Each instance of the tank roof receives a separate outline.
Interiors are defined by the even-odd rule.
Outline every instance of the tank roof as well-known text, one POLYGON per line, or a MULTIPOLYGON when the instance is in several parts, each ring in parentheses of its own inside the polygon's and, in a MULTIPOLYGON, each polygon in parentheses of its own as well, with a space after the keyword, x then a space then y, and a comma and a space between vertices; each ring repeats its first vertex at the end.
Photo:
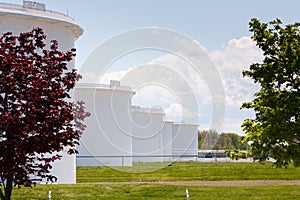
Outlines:
POLYGON ((48 10, 47 11, 44 4, 29 1, 25 1, 24 0, 23 5, 10 4, 6 3, 0 3, 0 15, 6 15, 19 16, 21 17, 38 19, 44 21, 48 21, 54 23, 56 23, 69 28, 73 31, 75 39, 79 37, 83 34, 83 30, 80 26, 76 24, 73 18, 69 17, 69 16, 59 12, 48 10))
POLYGON ((121 85, 115 85, 111 83, 112 84, 104 84, 88 83, 84 83, 78 82, 80 83, 76 83, 75 88, 78 89, 88 89, 103 90, 120 91, 124 91, 128 92, 135 93, 130 87, 121 85))
POLYGON ((188 123, 181 121, 183 122, 174 122, 173 125, 176 126, 195 126, 199 127, 199 124, 193 123, 188 123))
POLYGON ((158 114, 165 115, 165 113, 163 109, 164 108, 162 108, 159 106, 155 106, 151 108, 145 108, 138 106, 131 106, 131 111, 134 113, 141 113, 154 114, 158 114))

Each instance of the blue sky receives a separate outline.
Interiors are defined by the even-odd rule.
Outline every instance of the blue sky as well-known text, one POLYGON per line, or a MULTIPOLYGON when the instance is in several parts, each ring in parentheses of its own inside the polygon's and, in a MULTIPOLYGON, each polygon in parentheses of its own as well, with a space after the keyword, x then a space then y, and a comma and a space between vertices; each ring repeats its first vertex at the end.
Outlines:
MULTIPOLYGON (((259 50, 255 48, 248 37, 251 36, 248 26, 250 19, 254 17, 266 22, 279 17, 285 23, 293 23, 300 20, 300 1, 296 0, 283 1, 275 0, 254 0, 250 1, 232 0, 223 1, 212 0, 208 1, 196 0, 183 1, 175 0, 153 0, 149 1, 143 0, 90 0, 86 1, 72 0, 40 0, 36 2, 45 3, 47 9, 61 12, 70 15, 84 29, 84 33, 76 42, 76 47, 78 52, 76 60, 76 67, 80 68, 91 52, 101 43, 114 36, 129 30, 145 27, 159 27, 173 30, 187 36, 201 44, 215 63, 220 73, 224 85, 226 104, 224 126, 221 131, 242 133, 240 126, 243 119, 254 116, 252 112, 239 110, 241 102, 251 100, 252 93, 258 89, 249 81, 242 80, 241 71, 254 62, 258 62, 261 58, 259 50)), ((118 60, 113 66, 120 66, 113 69, 115 73, 112 77, 118 72, 136 66, 148 63, 160 63, 166 60, 174 65, 181 62, 161 52, 148 50, 147 52, 137 52, 118 60)), ((200 106, 200 129, 212 128, 210 122, 211 109, 207 108, 209 103, 200 106)), ((171 101, 175 99, 171 96, 169 104, 165 103, 164 108, 172 114, 170 110, 180 107, 180 103, 171 101)), ((150 102, 140 96, 134 101, 145 106, 151 106, 150 102)), ((156 98, 158 89, 151 87, 141 93, 149 94, 149 91, 155 91, 151 94, 156 98)), ((0 0, 5 3, 22 4, 22 0, 0 0)), ((165 102, 157 100, 156 104, 165 102)), ((199 95, 202 102, 204 96, 199 95)), ((209 90, 203 94, 209 95, 209 90)))
MULTIPOLYGON (((40 0, 36 2, 46 3, 46 9, 67 13, 76 20, 76 21, 85 31, 84 35, 77 41, 76 45, 80 52, 77 58, 79 63, 83 62, 89 52, 91 52, 95 44, 99 44, 112 36, 128 30, 143 27, 159 27, 171 29, 182 33, 196 40, 210 51, 219 48, 233 38, 239 38, 243 36, 250 36, 248 29, 248 22, 253 17, 259 18, 263 21, 268 21, 278 17, 288 24, 299 20, 300 16, 299 12, 300 2, 296 0, 283 1, 277 0, 266 0, 262 1, 258 0, 247 1, 233 0, 224 1, 218 0, 209 0, 211 1, 197 0, 182 1, 176 0, 153 0, 149 1, 143 0, 90 0, 86 1, 72 0, 40 0)), ((22 4, 22 0, 0 0, 2 2, 18 4, 22 4)))

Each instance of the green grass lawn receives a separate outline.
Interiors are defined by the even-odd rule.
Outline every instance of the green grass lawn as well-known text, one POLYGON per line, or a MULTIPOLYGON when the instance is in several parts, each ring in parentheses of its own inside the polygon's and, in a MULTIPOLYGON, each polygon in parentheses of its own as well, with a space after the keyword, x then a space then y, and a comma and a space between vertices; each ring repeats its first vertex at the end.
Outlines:
POLYGON ((281 169, 273 168, 271 164, 261 165, 257 163, 220 163, 216 166, 212 163, 177 162, 170 167, 165 167, 158 170, 142 173, 132 173, 134 172, 152 169, 153 165, 157 165, 157 163, 137 163, 132 168, 122 167, 116 169, 108 167, 77 167, 77 177, 79 184, 75 185, 58 185, 54 184, 44 185, 38 185, 32 188, 28 188, 14 189, 12 199, 17 200, 46 200, 48 196, 48 191, 52 190, 52 200, 74 200, 85 199, 89 200, 108 199, 166 199, 186 199, 185 193, 185 189, 188 188, 192 200, 195 199, 300 199, 300 186, 240 186, 236 187, 232 186, 217 186, 213 187, 203 186, 186 186, 164 185, 159 185, 148 183, 130 185, 126 184, 104 184, 106 185, 93 184, 93 182, 106 181, 112 182, 133 181, 168 181, 211 180, 209 181, 218 180, 300 180, 300 168, 291 167, 287 169, 281 169), (80 182, 90 182, 90 184, 80 184, 80 182), (131 170, 133 172, 123 172, 131 170))
POLYGON ((88 182, 106 182, 141 181, 181 181, 208 180, 212 181, 217 180, 300 180, 300 168, 288 167, 290 168, 274 168, 271 163, 267 163, 264 165, 257 163, 218 163, 217 166, 212 163, 179 162, 175 162, 169 168, 168 166, 152 171, 151 166, 160 164, 158 163, 135 163, 132 168, 126 167, 110 168, 112 167, 77 167, 77 183, 88 182), (139 171, 148 171, 146 169, 151 172, 137 173, 139 171))
POLYGON ((39 185, 36 187, 23 189, 15 189, 13 193, 13 200, 46 200, 49 189, 52 191, 52 200, 98 200, 105 199, 109 200, 138 199, 166 199, 186 199, 185 193, 185 189, 188 188, 191 199, 199 199, 203 200, 208 199, 271 199, 291 199, 295 200, 300 198, 300 186, 284 186, 236 187, 202 187, 192 186, 188 187, 182 186, 158 185, 149 184, 129 185, 107 185, 80 184, 76 185, 39 185))

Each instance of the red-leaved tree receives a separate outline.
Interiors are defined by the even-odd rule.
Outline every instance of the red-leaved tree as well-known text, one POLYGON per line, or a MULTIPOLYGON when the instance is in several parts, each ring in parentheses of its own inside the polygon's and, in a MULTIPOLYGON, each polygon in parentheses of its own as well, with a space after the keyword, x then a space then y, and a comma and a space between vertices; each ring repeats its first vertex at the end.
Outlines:
POLYGON ((31 186, 32 182, 30 178, 33 174, 51 181, 55 181, 55 177, 51 175, 50 171, 52 162, 61 158, 60 152, 64 149, 68 148, 68 153, 72 154, 76 153, 75 145, 76 146, 85 127, 83 123, 84 119, 90 115, 84 111, 83 102, 73 103, 69 94, 75 83, 80 77, 75 70, 68 71, 67 64, 72 60, 75 55, 75 49, 65 52, 58 51, 58 43, 54 39, 50 44, 50 48, 46 49, 45 41, 46 37, 42 29, 35 28, 31 31, 15 36, 10 32, 3 34, 0 38, 0 153, 0 177, 1 181, 0 198, 4 200, 10 200, 13 186, 31 186))

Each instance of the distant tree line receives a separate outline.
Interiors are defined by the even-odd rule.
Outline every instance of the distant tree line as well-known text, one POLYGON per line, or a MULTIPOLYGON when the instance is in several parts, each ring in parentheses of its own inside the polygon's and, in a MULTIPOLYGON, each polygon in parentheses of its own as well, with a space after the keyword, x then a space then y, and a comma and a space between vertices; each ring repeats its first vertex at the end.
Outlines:
POLYGON ((235 133, 223 133, 219 134, 217 131, 213 130, 204 130, 198 132, 198 147, 199 149, 210 150, 229 150, 236 149, 243 150, 247 150, 247 144, 245 144, 241 143, 239 139, 241 138, 241 136, 235 133))

